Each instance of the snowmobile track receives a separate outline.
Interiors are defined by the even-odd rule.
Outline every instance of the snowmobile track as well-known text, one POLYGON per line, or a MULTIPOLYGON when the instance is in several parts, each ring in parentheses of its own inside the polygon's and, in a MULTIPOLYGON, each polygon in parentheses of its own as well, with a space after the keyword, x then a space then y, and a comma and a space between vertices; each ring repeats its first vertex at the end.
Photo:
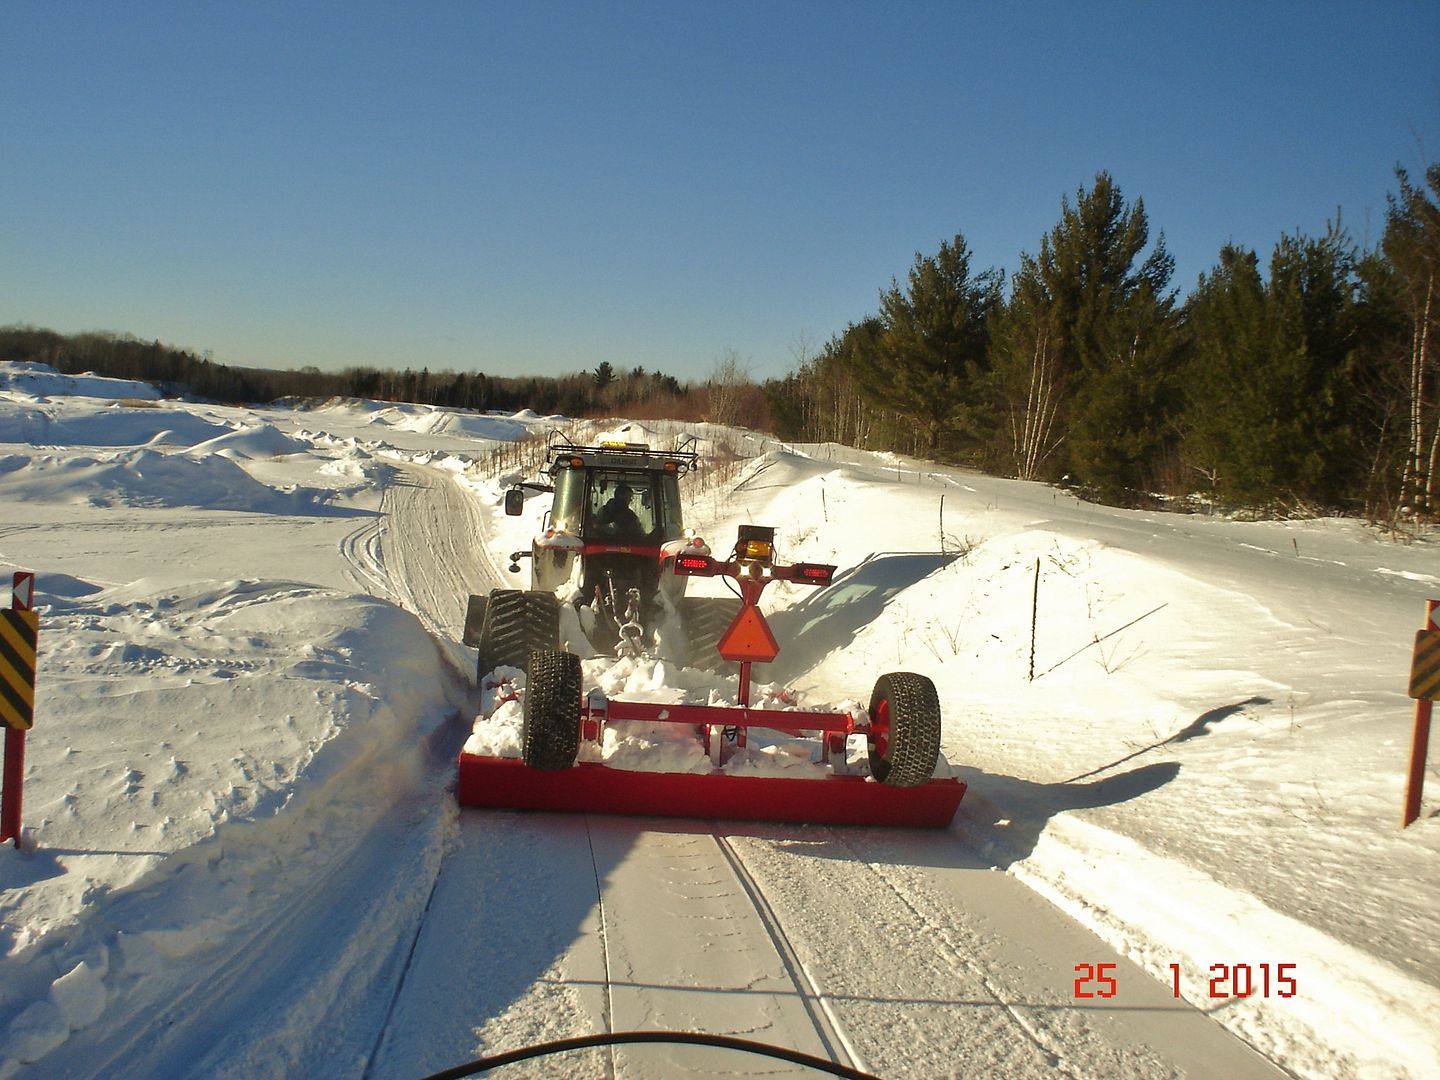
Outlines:
POLYGON ((844 1029, 827 999, 786 935, 777 915, 765 899, 759 885, 745 867, 740 855, 724 836, 715 831, 714 839, 739 880, 786 968, 831 1060, 863 1072, 868 1070, 845 1034, 844 1029))
POLYGON ((382 551, 383 519, 377 518, 363 524, 342 538, 339 544, 339 551, 346 564, 346 576, 358 587, 370 595, 388 599, 393 594, 385 571, 382 551))
POLYGON ((466 494, 452 475, 433 468, 416 465, 397 465, 382 489, 379 514, 341 539, 338 550, 348 565, 348 576, 366 592, 395 602, 416 614, 435 636, 460 640, 467 596, 505 587, 504 579, 484 554, 489 542, 484 515, 473 496, 466 494))

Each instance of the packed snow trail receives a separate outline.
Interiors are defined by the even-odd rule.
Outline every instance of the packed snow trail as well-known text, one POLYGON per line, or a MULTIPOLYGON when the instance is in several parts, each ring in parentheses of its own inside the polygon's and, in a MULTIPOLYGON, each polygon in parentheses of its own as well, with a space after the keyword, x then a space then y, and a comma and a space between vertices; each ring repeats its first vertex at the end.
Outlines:
MULTIPOLYGON (((967 853, 947 834, 759 826, 465 810, 437 881, 366 1075, 381 1080, 436 1071, 486 1053, 592 1033, 668 1029, 731 1034, 798 1050, 889 1076, 961 1074, 1146 1076, 1221 1072, 1239 1077, 1281 1075, 1273 1066, 1009 876, 967 853), (1118 990, 1112 999, 1076 997, 1076 966, 1113 963, 1118 990)), ((481 515, 448 476, 412 467, 387 489, 381 551, 391 586, 437 632, 457 637, 467 581, 500 579, 482 555, 481 515)), ((568 1074, 606 1076, 806 1074, 768 1060, 695 1047, 625 1047, 579 1053, 564 1066, 568 1074)))
MULTIPOLYGON (((944 836, 873 830, 723 825, 598 817, 462 811, 459 844, 447 857, 389 1025, 368 1074, 378 1080, 430 1073, 486 1053, 586 1034, 631 1030, 687 1030, 730 1034, 814 1054, 890 1077, 959 1075, 1151 1077, 1179 1074, 1260 1077, 1284 1075, 1201 1013, 1190 1008, 1010 877, 968 857, 944 836), (1074 998, 1078 963, 1112 963, 1118 991, 1112 1000, 1074 998)), ((550 1068, 571 1076, 808 1075, 761 1059, 690 1047, 628 1047, 554 1060, 550 1068)))
POLYGON ((487 532, 484 517, 473 497, 462 492, 453 474, 424 466, 404 465, 391 470, 382 487, 380 515, 346 535, 338 546, 351 581, 366 592, 389 599, 417 615, 463 673, 473 672, 473 655, 460 646, 468 595, 488 593, 491 589, 510 587, 484 554, 487 532))
POLYGON ((435 636, 458 641, 462 634, 467 596, 506 586, 501 576, 483 555, 484 524, 474 500, 461 491, 453 475, 422 467, 401 468, 385 488, 381 505, 384 527, 381 542, 387 578, 400 604, 418 615, 435 636))

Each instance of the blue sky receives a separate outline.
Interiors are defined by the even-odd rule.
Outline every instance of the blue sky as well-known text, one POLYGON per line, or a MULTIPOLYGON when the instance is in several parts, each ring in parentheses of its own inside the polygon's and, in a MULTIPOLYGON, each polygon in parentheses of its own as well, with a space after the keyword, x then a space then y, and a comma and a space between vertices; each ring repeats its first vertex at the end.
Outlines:
POLYGON ((269 367, 369 365, 558 375, 608 362, 700 379, 728 349, 766 378, 877 308, 878 292, 958 231, 972 247, 975 269, 1013 269, 1060 217, 1060 202, 1106 169, 1165 234, 1182 296, 1229 241, 1268 253, 1284 232, 1321 233, 1338 208, 1358 242, 1378 240, 1396 163, 1416 174, 1440 156, 1440 3, 672 3, 176 3, 109 4, 8 0, 0 8, 0 323, 118 331, 212 353, 220 362, 269 367))

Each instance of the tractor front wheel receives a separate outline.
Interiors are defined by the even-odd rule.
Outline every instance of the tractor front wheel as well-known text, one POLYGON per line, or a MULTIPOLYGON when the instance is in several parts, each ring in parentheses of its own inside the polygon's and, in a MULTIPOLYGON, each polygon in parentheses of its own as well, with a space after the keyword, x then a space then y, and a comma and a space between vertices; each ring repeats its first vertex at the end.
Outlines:
POLYGON ((523 706, 522 733, 522 758, 528 767, 547 770, 563 770, 573 766, 577 757, 580 736, 581 686, 581 661, 575 654, 558 650, 538 650, 530 654, 523 706))
POLYGON ((928 782, 933 776, 940 752, 941 718, 937 692, 932 681, 924 676, 908 672, 893 672, 881 676, 874 687, 869 708, 870 730, 867 737, 870 771, 876 781, 895 787, 915 787, 928 782))

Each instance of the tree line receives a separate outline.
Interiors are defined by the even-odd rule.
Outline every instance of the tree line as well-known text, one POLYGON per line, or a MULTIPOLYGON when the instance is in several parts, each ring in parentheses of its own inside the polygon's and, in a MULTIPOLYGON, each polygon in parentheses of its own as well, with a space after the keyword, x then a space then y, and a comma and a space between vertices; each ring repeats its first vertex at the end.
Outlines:
POLYGON ((766 389, 778 435, 918 453, 1025 479, 1063 482, 1104 501, 1133 504, 1154 496, 1200 495, 1232 505, 1360 511, 1382 520, 1434 519, 1440 507, 1440 375, 1436 361, 1437 273, 1440 261, 1440 166, 1431 166, 1419 184, 1397 169, 1398 192, 1389 196, 1384 235, 1375 250, 1362 251, 1336 219, 1322 236, 1282 235, 1263 264, 1257 252, 1229 244, 1184 300, 1171 285, 1175 265, 1161 234, 1152 242, 1143 200, 1128 201, 1107 172, 1062 201, 1060 219, 1009 277, 995 269, 977 271, 962 233, 943 243, 935 254, 917 254, 906 280, 880 292, 878 310, 852 324, 766 389))
POLYGON ((517 412, 523 410, 578 417, 626 412, 638 418, 702 419, 707 409, 709 386, 683 384, 673 376, 639 367, 618 372, 608 361, 589 371, 562 376, 495 376, 477 372, 438 371, 357 366, 330 373, 314 367, 285 370, 230 366, 182 348, 110 332, 91 332, 68 335, 27 325, 0 326, 0 359, 44 363, 67 375, 93 372, 102 376, 152 383, 168 396, 187 396, 227 404, 359 398, 488 411, 517 412))

